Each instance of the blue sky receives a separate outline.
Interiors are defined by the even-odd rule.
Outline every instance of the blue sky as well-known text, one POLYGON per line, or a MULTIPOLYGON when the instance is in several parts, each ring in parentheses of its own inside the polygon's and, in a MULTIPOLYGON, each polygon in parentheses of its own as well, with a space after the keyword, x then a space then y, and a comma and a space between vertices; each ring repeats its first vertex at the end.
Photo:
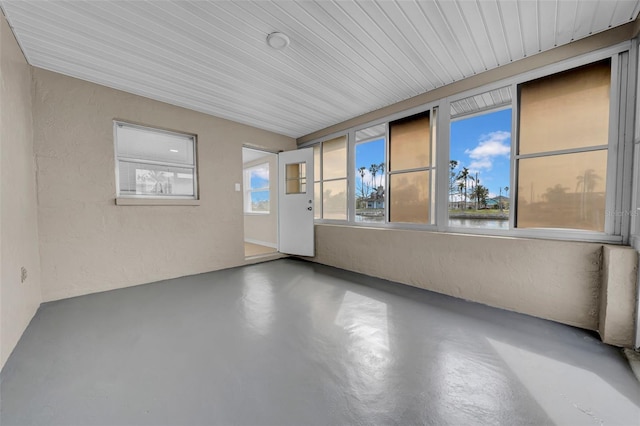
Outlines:
MULTIPOLYGON (((381 138, 369 142, 357 144, 355 150, 356 157, 355 159, 357 171, 360 167, 366 167, 366 174, 364 178, 365 182, 370 183, 372 179, 369 169, 372 164, 379 164, 384 162, 385 138, 381 138)), ((358 172, 356 174, 356 194, 360 195, 361 185, 361 178, 358 172)), ((379 185, 381 182, 384 187, 384 176, 378 173, 376 176, 376 180, 379 185)))
POLYGON ((511 109, 499 111, 451 122, 450 141, 450 160, 457 160, 459 164, 456 172, 460 171, 463 167, 467 167, 473 175, 477 172, 480 180, 480 184, 488 188, 492 197, 498 195, 500 187, 510 186, 509 181, 511 130, 511 109))
MULTIPOLYGON (((258 169, 256 170, 252 170, 250 174, 250 183, 252 188, 269 188, 269 169, 258 169)), ((269 191, 252 192, 251 199, 253 203, 262 201, 269 200, 269 191)))
MULTIPOLYGON (((451 122, 450 143, 450 159, 459 161, 456 173, 464 167, 468 167, 474 177, 477 171, 481 184, 489 189, 491 197, 499 195, 500 189, 509 186, 510 176, 511 108, 485 114, 451 122)), ((370 182, 371 177, 368 171, 371 164, 378 164, 384 161, 384 151, 385 147, 384 138, 365 143, 356 144, 356 170, 362 166, 367 168, 366 182, 370 182)), ((356 172, 356 193, 360 193, 361 178, 356 172)))

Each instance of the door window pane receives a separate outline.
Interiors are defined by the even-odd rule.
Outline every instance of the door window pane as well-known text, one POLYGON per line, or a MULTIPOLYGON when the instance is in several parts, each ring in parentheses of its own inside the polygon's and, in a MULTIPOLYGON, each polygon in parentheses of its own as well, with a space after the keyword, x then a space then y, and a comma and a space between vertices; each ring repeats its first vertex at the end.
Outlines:
POLYGON ((427 167, 431 165, 430 151, 431 153, 430 138, 431 134, 429 112, 425 112, 408 118, 395 121, 389 124, 390 142, 390 150, 389 165, 390 171, 394 171, 427 167))
POLYGON ((418 171, 390 175, 390 200, 389 213, 391 222, 420 223, 424 224, 429 223, 429 171, 418 171))
POLYGON ((519 154, 526 154, 608 144, 608 140, 611 73, 610 61, 607 60, 522 84, 520 88, 520 125, 519 154))
POLYGON ((518 205, 517 227, 522 228, 528 227, 581 229, 604 232, 607 150, 576 153, 524 159, 519 160, 518 205))
POLYGON ((286 194, 291 194, 306 193, 306 163, 302 162, 303 163, 298 163, 286 164, 285 170, 286 176, 286 194))

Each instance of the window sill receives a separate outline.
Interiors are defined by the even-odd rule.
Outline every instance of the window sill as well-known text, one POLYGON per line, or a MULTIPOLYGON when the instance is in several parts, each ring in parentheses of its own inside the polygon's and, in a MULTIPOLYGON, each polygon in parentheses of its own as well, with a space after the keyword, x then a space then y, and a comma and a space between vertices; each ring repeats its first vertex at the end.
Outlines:
POLYGON ((200 206, 200 200, 190 199, 172 199, 150 198, 137 198, 119 197, 115 199, 115 205, 132 206, 200 206))
POLYGON ((603 233, 583 231, 567 229, 514 229, 504 230, 476 228, 454 227, 439 228, 435 225, 390 223, 354 222, 320 219, 315 219, 313 225, 343 226, 387 230, 397 230, 420 231, 461 235, 471 235, 491 237, 502 237, 520 239, 536 239, 555 240, 571 242, 583 242, 618 245, 623 244, 623 237, 618 235, 608 235, 603 233))

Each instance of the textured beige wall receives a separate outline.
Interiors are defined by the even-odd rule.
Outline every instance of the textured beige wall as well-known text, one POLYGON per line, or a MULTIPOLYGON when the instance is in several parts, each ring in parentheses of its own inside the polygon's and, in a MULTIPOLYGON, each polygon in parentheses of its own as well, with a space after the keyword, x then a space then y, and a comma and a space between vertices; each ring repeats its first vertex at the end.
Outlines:
POLYGON ((41 303, 40 265, 38 251, 38 235, 35 166, 33 148, 31 88, 31 69, 25 60, 4 17, 0 15, 0 189, 0 358, 0 369, 4 364, 41 303), (27 279, 21 283, 21 267, 27 269, 27 279))
POLYGON ((264 158, 244 164, 245 168, 262 164, 268 161, 270 169, 270 210, 269 214, 245 214, 244 221, 244 236, 245 240, 249 240, 272 244, 277 248, 278 216, 278 182, 276 178, 278 171, 278 158, 276 154, 267 154, 264 158))
POLYGON ((38 172, 40 247, 43 281, 43 299, 47 301, 236 266, 244 264, 242 192, 235 192, 234 184, 242 182, 242 143, 274 150, 295 148, 295 140, 283 136, 39 69, 34 69, 34 133, 38 172), (199 189, 201 201, 200 206, 114 206, 115 193, 113 119, 117 119, 197 134, 199 189))
POLYGON ((445 294, 592 330, 598 330, 599 296, 601 277, 602 245, 595 243, 570 242, 440 233, 431 232, 328 225, 316 225, 316 255, 312 260, 316 262, 391 280, 445 294))
POLYGON ((603 272, 600 299, 600 315, 599 332, 604 342, 614 345, 632 347, 635 339, 636 293, 638 255, 636 250, 630 247, 612 246, 603 246, 603 272))

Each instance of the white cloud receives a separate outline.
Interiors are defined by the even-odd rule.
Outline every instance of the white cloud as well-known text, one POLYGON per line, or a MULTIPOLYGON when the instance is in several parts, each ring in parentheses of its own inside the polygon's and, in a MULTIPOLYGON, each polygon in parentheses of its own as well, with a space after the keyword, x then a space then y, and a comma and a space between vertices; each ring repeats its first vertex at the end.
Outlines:
POLYGON ((252 172, 253 175, 266 180, 269 180, 269 169, 268 167, 266 168, 261 168, 253 169, 252 172))
MULTIPOLYGON (((371 173, 368 169, 365 169, 362 179, 359 170, 356 170, 356 176, 358 188, 356 189, 359 190, 360 188, 360 181, 363 180, 364 184, 370 187, 374 186, 373 185, 373 177, 371 173)), ((375 179, 376 180, 376 184, 380 184, 384 185, 385 178, 385 174, 378 172, 375 179)))
POLYGON ((465 153, 473 160, 469 166, 469 169, 478 171, 483 170, 491 170, 493 165, 493 159, 500 156, 509 157, 511 150, 509 143, 511 135, 510 132, 502 131, 495 131, 481 137, 477 146, 472 149, 465 150, 465 153))

